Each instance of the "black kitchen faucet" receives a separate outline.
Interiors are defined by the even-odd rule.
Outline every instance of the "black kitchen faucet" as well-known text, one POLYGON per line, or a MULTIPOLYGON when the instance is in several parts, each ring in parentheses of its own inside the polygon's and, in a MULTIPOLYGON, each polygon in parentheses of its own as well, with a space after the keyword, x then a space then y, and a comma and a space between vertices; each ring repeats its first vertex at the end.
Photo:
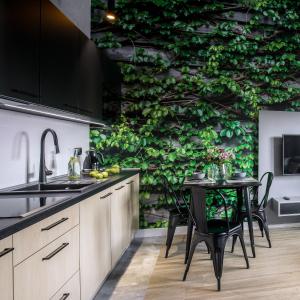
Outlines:
POLYGON ((52 171, 47 169, 45 162, 45 139, 48 132, 49 132, 52 134, 55 147, 56 154, 60 152, 59 150, 57 134, 56 133, 53 129, 48 128, 43 131, 41 138, 41 142, 40 161, 39 178, 39 182, 42 183, 46 183, 46 176, 52 175, 53 172, 52 171))

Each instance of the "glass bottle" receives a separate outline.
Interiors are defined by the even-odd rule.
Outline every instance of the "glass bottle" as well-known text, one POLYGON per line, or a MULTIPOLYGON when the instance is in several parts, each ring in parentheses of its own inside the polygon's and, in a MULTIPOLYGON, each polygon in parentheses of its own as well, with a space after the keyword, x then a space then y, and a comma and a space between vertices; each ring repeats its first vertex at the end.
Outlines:
POLYGON ((68 176, 69 180, 76 180, 80 179, 81 173, 81 167, 80 156, 82 153, 82 148, 75 148, 74 151, 74 156, 70 157, 70 159, 68 165, 68 176))
POLYGON ((81 170, 80 169, 80 161, 78 157, 71 156, 68 165, 68 176, 69 180, 76 180, 80 179, 81 170))

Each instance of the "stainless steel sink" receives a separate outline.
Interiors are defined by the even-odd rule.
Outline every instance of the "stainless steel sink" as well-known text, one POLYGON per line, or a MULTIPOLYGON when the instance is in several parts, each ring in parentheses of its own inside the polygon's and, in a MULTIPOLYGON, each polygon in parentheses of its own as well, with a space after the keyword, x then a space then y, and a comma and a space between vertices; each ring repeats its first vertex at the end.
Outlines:
POLYGON ((91 182, 87 183, 55 183, 37 184, 24 187, 13 190, 2 192, 0 192, 0 195, 10 195, 31 194, 38 194, 59 193, 80 193, 93 184, 95 184, 95 182, 91 182))

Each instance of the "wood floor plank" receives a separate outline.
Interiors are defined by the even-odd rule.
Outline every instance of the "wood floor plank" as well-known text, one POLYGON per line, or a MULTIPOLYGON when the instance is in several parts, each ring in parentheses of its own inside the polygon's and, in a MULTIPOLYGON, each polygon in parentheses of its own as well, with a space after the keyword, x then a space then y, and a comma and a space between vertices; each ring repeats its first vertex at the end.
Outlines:
MULTIPOLYGON (((181 236, 175 238, 174 243, 171 249, 169 259, 164 258, 165 246, 162 247, 153 272, 151 276, 145 297, 146 300, 178 300, 192 300, 199 299, 204 300, 209 299, 220 300, 250 300, 254 299, 275 300, 300 300, 300 228, 290 228, 288 229, 275 229, 271 230, 272 249, 267 248, 267 242, 265 238, 261 238, 257 231, 255 237, 257 258, 249 258, 250 266, 250 270, 245 268, 246 265, 242 253, 240 245, 238 242, 234 255, 229 252, 231 241, 228 243, 224 260, 224 267, 222 279, 222 292, 216 292, 216 280, 213 271, 212 261, 209 258, 204 246, 196 250, 186 282, 181 281, 185 267, 183 263, 185 248, 185 238, 181 236)), ((249 241, 246 242, 248 255, 251 253, 249 241)))

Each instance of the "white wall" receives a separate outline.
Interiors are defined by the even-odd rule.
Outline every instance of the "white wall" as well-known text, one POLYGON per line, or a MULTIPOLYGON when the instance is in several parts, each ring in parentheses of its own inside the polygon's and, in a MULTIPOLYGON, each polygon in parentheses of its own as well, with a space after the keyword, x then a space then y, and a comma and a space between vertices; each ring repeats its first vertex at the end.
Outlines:
MULTIPOLYGON (((273 198, 285 196, 300 196, 300 176, 282 176, 282 134, 300 134, 300 112, 270 111, 261 111, 259 115, 259 177, 266 171, 272 171, 274 174, 274 178, 270 193, 270 198, 273 198)), ((291 217, 277 218, 272 210, 272 206, 270 202, 268 213, 271 223, 275 223, 296 222, 300 221, 300 217, 291 217)))
POLYGON ((66 174, 68 161, 74 147, 82 147, 85 152, 89 147, 89 125, 67 121, 32 115, 0 109, 0 188, 4 188, 10 186, 38 180, 41 135, 44 129, 50 128, 56 131, 60 149, 60 153, 56 155, 54 153, 53 139, 51 134, 48 134, 46 140, 46 164, 48 168, 53 170, 55 176, 66 174))
POLYGON ((270 197, 283 196, 300 196, 300 176, 282 176, 281 173, 277 166, 281 164, 281 147, 280 140, 283 134, 300 134, 300 112, 261 111, 259 117, 259 172, 260 176, 265 172, 269 170, 275 173, 273 184, 270 194, 270 197), (277 139, 279 143, 277 145, 277 139))

